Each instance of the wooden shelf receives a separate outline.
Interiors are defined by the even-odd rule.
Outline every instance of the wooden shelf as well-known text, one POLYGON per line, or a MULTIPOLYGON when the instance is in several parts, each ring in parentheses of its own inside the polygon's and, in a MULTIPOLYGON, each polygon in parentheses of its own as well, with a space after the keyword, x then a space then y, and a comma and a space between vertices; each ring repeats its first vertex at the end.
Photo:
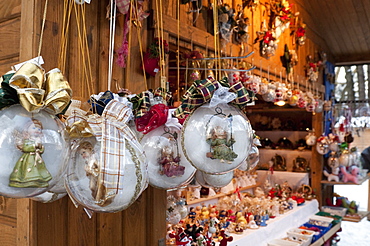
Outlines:
POLYGON ((301 153, 304 152, 302 153, 306 152, 308 153, 312 151, 311 149, 305 149, 301 150, 295 149, 285 149, 279 148, 281 149, 277 148, 274 149, 270 148, 258 148, 260 152, 261 151, 282 151, 297 152, 299 153, 300 151, 301 153))
MULTIPOLYGON (((196 199, 191 201, 187 201, 187 205, 191 205, 195 204, 200 203, 214 199, 226 196, 231 195, 235 192, 233 190, 232 192, 226 193, 221 193, 214 196, 209 197, 205 198, 196 199)), ((260 183, 256 183, 255 185, 244 187, 239 189, 239 191, 242 191, 254 188, 260 186, 260 183)))
POLYGON ((339 223, 334 226, 326 233, 316 241, 309 246, 320 246, 322 245, 336 233, 341 227, 341 223, 339 223))
POLYGON ((370 214, 370 211, 359 211, 358 214, 360 216, 353 217, 345 216, 343 217, 343 221, 358 222, 360 222, 362 219, 370 214))
POLYGON ((324 180, 321 181, 322 184, 331 185, 360 185, 364 183, 364 182, 370 178, 370 174, 366 174, 368 175, 364 178, 360 180, 359 181, 358 183, 346 182, 348 183, 342 182, 336 182, 324 180))

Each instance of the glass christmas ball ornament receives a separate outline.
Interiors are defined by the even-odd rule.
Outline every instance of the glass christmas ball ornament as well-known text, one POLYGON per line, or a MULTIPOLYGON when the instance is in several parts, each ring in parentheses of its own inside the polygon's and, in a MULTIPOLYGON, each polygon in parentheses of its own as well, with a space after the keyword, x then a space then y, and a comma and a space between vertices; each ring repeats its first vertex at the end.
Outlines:
POLYGON ((145 152, 148 164, 149 180, 149 184, 156 188, 167 189, 171 189, 186 185, 190 182, 196 170, 185 157, 181 145, 181 129, 174 127, 163 125, 143 136, 140 141, 145 152))
POLYGON ((276 96, 276 94, 275 89, 273 89, 269 88, 265 94, 262 94, 262 97, 264 101, 269 102, 273 102, 276 96))
POLYGON ((182 146, 185 156, 195 168, 204 172, 211 174, 220 174, 228 172, 238 167, 247 157, 249 153, 253 139, 253 132, 249 120, 240 110, 233 106, 228 104, 218 104, 216 107, 212 107, 207 103, 199 107, 190 114, 186 120, 182 132, 182 146))
POLYGON ((316 101, 315 113, 321 113, 323 110, 324 101, 320 99, 317 98, 315 99, 316 101))
POLYGON ((230 172, 222 174, 215 174, 201 173, 202 176, 206 184, 211 187, 220 188, 224 187, 230 183, 233 178, 235 172, 231 171, 230 172))
POLYGON ((298 98, 297 105, 299 108, 306 108, 307 104, 307 102, 306 98, 302 95, 298 98))
POLYGON ((103 160, 102 152, 104 149, 102 142, 94 137, 80 139, 76 145, 72 150, 72 163, 68 168, 67 172, 66 185, 67 191, 76 206, 81 205, 90 210, 97 212, 117 212, 128 208, 139 196, 146 187, 148 178, 146 161, 144 153, 140 145, 127 142, 120 147, 121 157, 119 161, 105 162, 103 160), (111 164, 116 164, 121 167, 113 168, 111 164))
POLYGON ((254 145, 252 145, 252 147, 248 157, 247 160, 249 166, 249 170, 254 169, 257 165, 259 161, 260 158, 259 151, 258 147, 254 145))
POLYGON ((299 98, 298 95, 293 94, 292 96, 288 98, 288 104, 291 106, 296 106, 299 98))
POLYGON ((263 78, 262 77, 260 87, 259 94, 263 95, 263 94, 267 93, 268 89, 269 85, 268 87, 268 83, 267 79, 263 78))
POLYGON ((306 105, 306 111, 309 112, 315 112, 316 106, 315 107, 315 102, 311 101, 312 102, 308 102, 306 105))
POLYGON ((317 152, 322 155, 323 155, 327 154, 330 150, 329 145, 329 140, 328 136, 321 136, 317 139, 316 148, 317 152))
POLYGON ((228 75, 228 81, 230 84, 231 85, 235 84, 240 81, 240 72, 238 71, 231 71, 233 72, 229 72, 228 75))
POLYGON ((71 163, 68 167, 65 185, 69 196, 76 206, 80 205, 91 211, 97 212, 108 213, 121 211, 129 207, 140 195, 147 188, 148 182, 148 174, 146 158, 142 147, 135 135, 126 124, 130 119, 132 114, 130 107, 115 100, 111 100, 104 108, 102 115, 94 114, 84 117, 70 116, 67 120, 69 126, 82 121, 86 120, 87 125, 90 129, 91 134, 84 137, 73 138, 74 143, 71 153, 71 163), (73 121, 76 117, 77 121, 73 121))
POLYGON ((346 167, 350 165, 350 162, 351 158, 350 154, 348 150, 343 150, 341 154, 338 159, 339 163, 340 166, 344 166, 346 167))
POLYGON ((1 164, 0 183, 0 194, 7 197, 18 198, 29 198, 43 193, 53 188, 59 181, 67 164, 70 153, 70 146, 68 136, 65 131, 65 125, 56 117, 43 110, 38 113, 31 113, 26 110, 20 105, 14 105, 0 111, 0 120, 4 126, 0 130, 0 156, 2 160, 1 164))

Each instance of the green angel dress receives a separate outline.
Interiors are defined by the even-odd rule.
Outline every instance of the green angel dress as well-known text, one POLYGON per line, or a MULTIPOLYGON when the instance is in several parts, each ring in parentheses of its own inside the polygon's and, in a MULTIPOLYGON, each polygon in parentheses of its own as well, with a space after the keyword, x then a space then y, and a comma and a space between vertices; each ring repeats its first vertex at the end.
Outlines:
POLYGON ((235 140, 233 139, 228 140, 224 138, 214 138, 216 139, 209 138, 211 139, 207 139, 207 143, 211 145, 212 153, 212 158, 230 161, 234 161, 234 160, 238 155, 230 148, 235 142, 235 140))
POLYGON ((37 143, 32 140, 28 139, 24 141, 21 147, 22 155, 17 162, 10 176, 9 181, 9 186, 13 187, 22 188, 41 188, 49 186, 48 182, 53 178, 47 169, 41 155, 44 151, 44 147, 41 143, 37 143))

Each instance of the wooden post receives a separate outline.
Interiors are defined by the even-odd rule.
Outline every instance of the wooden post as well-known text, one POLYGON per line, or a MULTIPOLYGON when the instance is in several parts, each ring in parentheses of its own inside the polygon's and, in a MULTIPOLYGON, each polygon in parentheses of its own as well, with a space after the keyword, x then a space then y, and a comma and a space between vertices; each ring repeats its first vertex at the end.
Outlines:
MULTIPOLYGON (((323 163, 323 156, 319 154, 316 150, 315 146, 314 145, 312 150, 311 171, 311 184, 312 188, 315 193, 320 204, 321 206, 322 204, 322 193, 321 195, 322 188, 321 179, 322 181, 323 163)), ((315 133, 317 138, 321 136, 321 134, 323 131, 323 113, 316 113, 312 118, 312 128, 315 129, 315 133)))
MULTIPOLYGON (((40 16, 41 0, 22 0, 21 7, 20 48, 19 60, 24 61, 32 58, 37 55, 38 40, 40 27, 39 28, 40 20, 40 16)), ((37 245, 36 237, 32 236, 37 232, 37 223, 34 210, 35 212, 34 201, 27 199, 19 199, 17 202, 17 240, 16 244, 19 246, 30 246, 37 245)))

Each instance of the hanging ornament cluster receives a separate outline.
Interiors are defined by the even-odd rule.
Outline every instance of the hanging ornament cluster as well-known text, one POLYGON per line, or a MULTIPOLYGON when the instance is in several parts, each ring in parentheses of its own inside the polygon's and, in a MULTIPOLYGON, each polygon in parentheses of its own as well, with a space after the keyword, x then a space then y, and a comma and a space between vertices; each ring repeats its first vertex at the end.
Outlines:
POLYGON ((298 44, 299 46, 303 46, 305 44, 306 38, 306 24, 302 23, 301 22, 298 26, 297 31, 296 29, 295 34, 296 44, 298 44))
POLYGON ((151 76, 155 76, 160 70, 160 66, 161 54, 162 50, 160 49, 163 49, 164 54, 168 54, 169 52, 169 48, 167 43, 166 40, 161 39, 159 38, 155 38, 154 43, 150 44, 147 50, 144 54, 143 61, 143 68, 146 73, 151 76))
POLYGON ((260 31, 257 31, 257 37, 254 41, 254 43, 260 43, 260 55, 265 58, 269 59, 268 58, 275 55, 280 36, 282 35, 287 28, 289 28, 291 21, 299 15, 299 12, 293 12, 293 4, 291 4, 286 0, 276 0, 266 4, 266 8, 269 12, 269 19, 267 22, 266 20, 262 21, 260 31))
POLYGON ((307 63, 306 68, 306 76, 309 81, 313 83, 317 82, 319 75, 319 70, 323 63, 322 61, 317 59, 315 61, 314 58, 310 55, 308 55, 306 59, 307 63))
MULTIPOLYGON (((57 186, 64 177, 70 150, 68 137, 64 130, 64 124, 55 116, 63 111, 69 104, 72 92, 62 73, 57 68, 46 73, 37 61, 42 61, 40 57, 15 66, 15 70, 9 72, 1 78, 2 91, 0 101, 0 118, 3 123, 0 135, 4 136, 0 142, 0 154, 2 158, 0 182, 0 194, 7 197, 20 198, 29 198, 57 190, 57 186)), ((44 199, 51 199, 50 197, 44 199)))
POLYGON ((230 42, 234 31, 234 28, 237 24, 234 18, 235 13, 235 9, 231 8, 228 4, 225 3, 225 4, 218 6, 218 25, 219 33, 221 41, 221 47, 226 47, 226 44, 230 42))
POLYGON ((254 41, 254 43, 259 43, 260 45, 260 55, 265 58, 267 59, 270 57, 275 55, 276 50, 278 46, 278 40, 277 40, 275 31, 271 28, 267 28, 265 20, 261 25, 261 31, 257 31, 257 37, 254 41))

